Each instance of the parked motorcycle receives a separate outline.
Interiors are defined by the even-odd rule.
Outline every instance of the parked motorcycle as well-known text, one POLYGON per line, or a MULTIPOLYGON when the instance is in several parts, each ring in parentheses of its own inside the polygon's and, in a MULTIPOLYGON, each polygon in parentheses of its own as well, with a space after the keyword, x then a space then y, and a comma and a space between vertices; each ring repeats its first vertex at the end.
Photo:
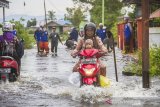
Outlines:
POLYGON ((78 56, 80 57, 79 72, 81 77, 80 80, 80 87, 84 85, 89 85, 100 86, 100 65, 99 58, 103 55, 98 53, 100 52, 96 49, 86 49, 82 51, 81 51, 78 56))

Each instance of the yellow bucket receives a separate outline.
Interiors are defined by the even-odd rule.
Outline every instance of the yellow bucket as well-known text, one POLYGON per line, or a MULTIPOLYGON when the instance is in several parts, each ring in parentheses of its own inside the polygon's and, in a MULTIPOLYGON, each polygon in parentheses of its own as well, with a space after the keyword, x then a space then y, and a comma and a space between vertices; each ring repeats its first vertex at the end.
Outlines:
POLYGON ((110 87, 110 80, 108 78, 101 75, 100 76, 100 86, 103 87, 110 87))

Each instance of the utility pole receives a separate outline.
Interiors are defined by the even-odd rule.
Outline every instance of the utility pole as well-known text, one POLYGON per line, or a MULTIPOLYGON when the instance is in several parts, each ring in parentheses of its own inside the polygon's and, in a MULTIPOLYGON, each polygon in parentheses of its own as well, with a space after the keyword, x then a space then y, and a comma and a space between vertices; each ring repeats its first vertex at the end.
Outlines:
POLYGON ((142 40, 142 76, 143 84, 143 88, 148 88, 150 87, 149 74, 149 0, 142 0, 142 22, 143 20, 142 24, 143 23, 142 28, 143 32, 142 30, 143 33, 142 40))
POLYGON ((47 22, 46 9, 45 0, 44 1, 44 6, 45 16, 46 28, 47 30, 47 22))
POLYGON ((5 21, 5 7, 3 7, 3 24, 5 21))
POLYGON ((104 26, 104 0, 102 0, 102 23, 104 26))

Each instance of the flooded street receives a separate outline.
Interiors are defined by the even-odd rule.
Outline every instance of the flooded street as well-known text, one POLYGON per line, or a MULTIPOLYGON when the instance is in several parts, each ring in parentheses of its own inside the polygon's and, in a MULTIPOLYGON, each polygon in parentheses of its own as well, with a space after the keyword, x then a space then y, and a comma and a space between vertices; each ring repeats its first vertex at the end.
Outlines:
POLYGON ((142 77, 134 76, 126 76, 122 75, 123 67, 126 63, 120 51, 116 47, 117 65, 119 81, 120 82, 116 82, 115 75, 113 57, 113 53, 110 53, 102 59, 107 66, 107 77, 111 80, 111 84, 110 88, 102 88, 90 86, 86 86, 79 88, 78 84, 72 84, 77 82, 72 73, 72 68, 79 58, 72 58, 70 55, 70 50, 67 50, 65 46, 59 45, 58 51, 58 55, 57 57, 49 55, 48 57, 41 57, 35 54, 37 50, 35 48, 27 50, 25 50, 25 54, 22 59, 21 74, 20 78, 17 82, 11 83, 4 83, 0 84, 0 107, 107 107, 105 106, 112 107, 129 107, 133 106, 138 107, 159 107, 160 103, 160 80, 157 78, 151 78, 151 89, 142 89, 142 77))

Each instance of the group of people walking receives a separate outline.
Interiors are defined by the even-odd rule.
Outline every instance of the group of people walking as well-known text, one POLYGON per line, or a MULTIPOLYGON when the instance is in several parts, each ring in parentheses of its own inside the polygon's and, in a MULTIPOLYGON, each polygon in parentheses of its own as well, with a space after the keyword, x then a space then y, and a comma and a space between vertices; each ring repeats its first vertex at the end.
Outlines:
MULTIPOLYGON (((51 51, 53 55, 57 56, 57 52, 58 42, 59 41, 63 44, 58 33, 56 33, 56 27, 52 27, 52 33, 51 31, 50 36, 43 26, 41 26, 35 31, 34 36, 34 37, 37 43, 37 49, 38 53, 45 52, 44 54, 48 54, 49 52, 48 40, 51 39, 51 51)), ((99 29, 96 29, 95 33, 101 40, 103 44, 107 44, 107 48, 108 50, 112 50, 113 46, 112 48, 113 40, 113 36, 112 32, 105 27, 101 22, 99 25, 99 29)), ((67 40, 66 41, 65 45, 71 49, 75 48, 76 47, 74 43, 75 42, 77 43, 78 42, 78 38, 83 38, 85 34, 84 29, 79 32, 78 31, 74 26, 72 29, 71 27, 71 32, 69 32, 69 36, 67 40)))
POLYGON ((56 31, 56 27, 52 27, 52 31, 50 35, 48 35, 48 33, 43 26, 39 26, 41 27, 37 29, 34 34, 34 37, 37 43, 37 49, 38 53, 42 53, 46 55, 49 53, 49 41, 47 40, 51 39, 51 51, 53 55, 57 56, 57 51, 58 41, 59 41, 63 44, 58 33, 54 32, 56 31))
MULTIPOLYGON (((63 44, 58 33, 56 33, 56 27, 52 27, 52 31, 49 36, 48 33, 42 26, 36 30, 34 35, 35 39, 37 42, 37 48, 38 53, 40 52, 44 52, 44 50, 47 55, 49 52, 48 39, 51 39, 51 51, 53 54, 53 55, 57 56, 57 52, 58 42, 59 41, 63 44)), ((95 30, 95 35, 99 37, 104 45, 108 45, 107 46, 108 53, 109 52, 113 50, 113 35, 111 31, 105 26, 101 23, 99 24, 99 28, 95 30)), ((68 48, 72 49, 76 48, 77 43, 75 46, 74 42, 78 43, 78 38, 84 38, 86 34, 85 33, 87 32, 83 31, 86 29, 81 29, 79 33, 75 27, 73 27, 69 33, 69 35, 68 39, 67 39, 65 44, 68 48), (75 48, 72 48, 73 47, 75 48)), ((125 25, 124 29, 125 39, 125 49, 127 53, 129 49, 130 36, 132 31, 131 25, 128 23, 128 19, 125 19, 125 25)))

